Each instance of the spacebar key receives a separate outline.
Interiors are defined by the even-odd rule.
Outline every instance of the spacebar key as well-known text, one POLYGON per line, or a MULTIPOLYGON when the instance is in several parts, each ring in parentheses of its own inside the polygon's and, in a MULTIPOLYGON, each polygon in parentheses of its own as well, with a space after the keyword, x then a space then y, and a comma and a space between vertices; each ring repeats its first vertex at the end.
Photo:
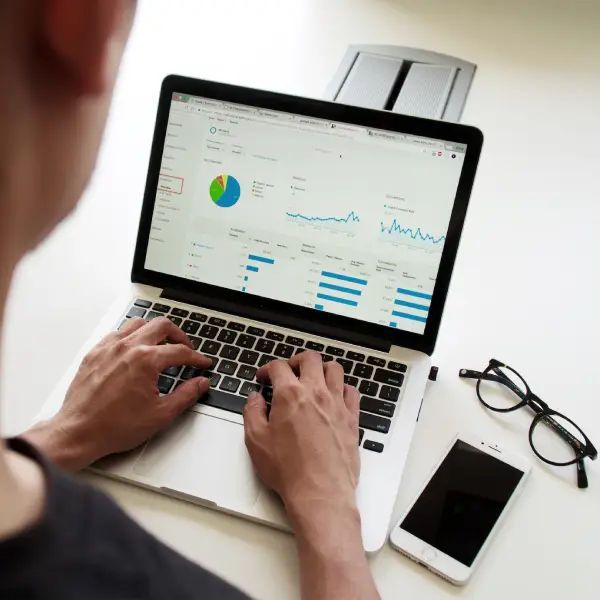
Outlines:
POLYGON ((359 421, 359 426, 362 428, 371 430, 386 434, 388 433, 391 424, 391 420, 386 418, 381 417, 376 415, 360 412, 359 421))
POLYGON ((235 413, 242 414, 244 405, 246 404, 247 398, 214 389, 210 389, 208 393, 197 401, 198 403, 226 410, 235 413))

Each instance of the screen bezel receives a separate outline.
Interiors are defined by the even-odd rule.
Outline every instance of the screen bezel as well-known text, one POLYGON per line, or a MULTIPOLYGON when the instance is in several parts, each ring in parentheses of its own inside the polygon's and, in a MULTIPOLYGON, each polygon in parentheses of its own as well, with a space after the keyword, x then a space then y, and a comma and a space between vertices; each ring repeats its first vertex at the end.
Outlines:
POLYGON ((394 345, 431 354, 434 349, 449 286, 483 141, 483 134, 474 127, 424 119, 311 99, 173 75, 169 75, 163 80, 158 107, 131 277, 133 282, 183 293, 189 299, 195 296, 205 299, 213 305, 223 302, 231 313, 232 306, 241 317, 256 318, 258 314, 266 321, 299 329, 314 330, 322 326, 329 332, 339 331, 343 340, 386 351, 394 345), (235 103, 378 129, 465 144, 467 148, 446 238, 424 333, 419 334, 316 310, 149 270, 144 268, 172 97, 176 93, 235 103))
POLYGON ((408 554, 431 570, 459 585, 465 584, 478 564, 485 551, 521 492, 531 468, 529 463, 523 457, 509 452, 495 445, 468 434, 458 434, 452 441, 441 459, 438 463, 398 522, 390 538, 392 545, 402 552, 408 554), (454 558, 427 543, 401 527, 408 514, 420 499, 427 486, 444 462, 455 444, 460 441, 466 443, 487 454, 493 458, 512 466, 523 473, 522 477, 510 496, 499 517, 478 552, 471 566, 467 566, 454 558), (436 552, 436 557, 431 560, 424 559, 424 552, 432 549, 436 552))

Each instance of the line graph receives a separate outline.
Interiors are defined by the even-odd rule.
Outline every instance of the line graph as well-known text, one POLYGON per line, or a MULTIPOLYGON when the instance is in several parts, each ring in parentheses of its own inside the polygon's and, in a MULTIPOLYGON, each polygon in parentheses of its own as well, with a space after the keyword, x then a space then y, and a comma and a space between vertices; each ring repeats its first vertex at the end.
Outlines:
POLYGON ((304 215, 300 213, 294 213, 286 212, 286 216, 294 220, 313 223, 352 223, 361 222, 359 217, 353 210, 345 217, 337 217, 331 216, 327 217, 311 216, 304 215))
POLYGON ((394 219, 391 225, 387 226, 381 221, 381 234, 396 234, 409 237, 413 240, 417 241, 428 242, 435 245, 442 243, 446 239, 446 235, 436 237, 427 232, 423 232, 419 226, 415 231, 410 227, 404 227, 394 219))

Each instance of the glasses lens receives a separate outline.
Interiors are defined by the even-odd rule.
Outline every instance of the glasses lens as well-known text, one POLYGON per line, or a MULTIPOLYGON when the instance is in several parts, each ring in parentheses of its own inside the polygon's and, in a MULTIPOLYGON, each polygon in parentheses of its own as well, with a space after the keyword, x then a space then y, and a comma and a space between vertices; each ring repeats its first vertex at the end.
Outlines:
POLYGON ((524 381, 510 368, 502 366, 486 370, 482 378, 479 383, 479 394, 486 405, 493 409, 501 410, 505 410, 513 408, 522 401, 526 394, 527 387, 524 381))
POLYGON ((564 417, 556 415, 546 416, 539 420, 533 430, 531 438, 532 445, 540 456, 549 461, 560 464, 567 464, 572 462, 578 455, 578 451, 585 446, 585 439, 580 429, 573 423, 564 417))

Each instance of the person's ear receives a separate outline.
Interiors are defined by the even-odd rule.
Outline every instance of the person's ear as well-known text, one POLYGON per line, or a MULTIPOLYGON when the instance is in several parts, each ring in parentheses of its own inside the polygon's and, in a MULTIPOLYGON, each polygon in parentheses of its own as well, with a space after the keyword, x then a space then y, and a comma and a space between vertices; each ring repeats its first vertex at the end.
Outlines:
POLYGON ((113 37, 123 28, 127 26, 123 21, 129 18, 128 12, 131 8, 132 0, 41 0, 45 8, 42 26, 47 49, 58 63, 63 73, 80 94, 89 95, 103 94, 111 87, 112 47, 113 37))

